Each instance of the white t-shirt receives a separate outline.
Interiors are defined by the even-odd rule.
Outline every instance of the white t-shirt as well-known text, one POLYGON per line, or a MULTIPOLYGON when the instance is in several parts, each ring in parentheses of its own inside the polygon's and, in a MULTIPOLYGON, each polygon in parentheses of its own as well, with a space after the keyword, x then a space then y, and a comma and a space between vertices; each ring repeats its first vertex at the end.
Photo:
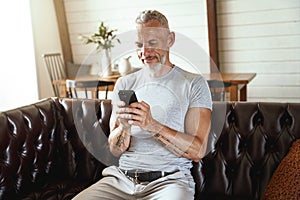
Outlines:
MULTIPOLYGON (((185 117, 188 109, 192 107, 200 107, 212 109, 211 95, 206 81, 201 75, 188 72, 174 65, 172 70, 164 76, 157 78, 153 78, 149 77, 147 70, 143 68, 136 72, 123 77, 119 78, 115 86, 112 102, 114 104, 119 100, 118 95, 118 91, 122 89, 130 89, 135 91, 138 101, 144 101, 150 105, 152 117, 161 123, 171 128, 180 132, 185 132, 185 117)), ((183 170, 188 174, 192 165, 192 161, 186 158, 180 157, 171 152, 158 141, 154 139, 152 135, 136 126, 132 126, 131 131, 131 139, 130 146, 127 151, 122 154, 119 161, 119 168, 126 170, 157 171, 162 171, 171 172, 177 170, 183 170)))

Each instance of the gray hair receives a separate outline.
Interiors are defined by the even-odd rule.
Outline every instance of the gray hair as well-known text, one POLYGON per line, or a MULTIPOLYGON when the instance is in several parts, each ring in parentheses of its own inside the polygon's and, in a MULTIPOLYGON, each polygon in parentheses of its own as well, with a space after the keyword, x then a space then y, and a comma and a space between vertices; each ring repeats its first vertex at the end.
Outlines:
POLYGON ((156 20, 160 22, 161 26, 166 27, 164 28, 169 28, 168 21, 166 17, 163 14, 156 10, 144 10, 146 11, 142 11, 136 19, 136 23, 138 24, 142 24, 146 23, 151 20, 156 20))

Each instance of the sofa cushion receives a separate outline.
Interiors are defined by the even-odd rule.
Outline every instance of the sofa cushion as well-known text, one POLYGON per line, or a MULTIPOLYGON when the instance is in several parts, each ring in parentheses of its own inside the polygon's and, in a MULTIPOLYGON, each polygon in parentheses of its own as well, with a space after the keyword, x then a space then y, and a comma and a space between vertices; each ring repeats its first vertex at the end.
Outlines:
POLYGON ((271 179, 262 196, 261 200, 284 200, 288 199, 290 200, 295 199, 295 200, 300 198, 300 139, 297 139, 292 145, 289 152, 284 158, 275 171, 271 179))

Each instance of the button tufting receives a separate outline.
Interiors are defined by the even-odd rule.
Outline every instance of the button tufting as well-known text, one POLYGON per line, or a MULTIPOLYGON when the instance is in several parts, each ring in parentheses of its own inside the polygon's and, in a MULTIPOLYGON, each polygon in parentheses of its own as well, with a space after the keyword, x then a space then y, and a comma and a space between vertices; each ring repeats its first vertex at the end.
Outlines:
POLYGON ((257 176, 259 176, 263 173, 262 172, 261 170, 257 170, 256 173, 257 176))
POLYGON ((272 142, 268 141, 266 144, 266 150, 269 152, 275 152, 276 148, 276 145, 272 142))
POLYGON ((221 147, 223 147, 223 142, 220 142, 219 145, 221 147))

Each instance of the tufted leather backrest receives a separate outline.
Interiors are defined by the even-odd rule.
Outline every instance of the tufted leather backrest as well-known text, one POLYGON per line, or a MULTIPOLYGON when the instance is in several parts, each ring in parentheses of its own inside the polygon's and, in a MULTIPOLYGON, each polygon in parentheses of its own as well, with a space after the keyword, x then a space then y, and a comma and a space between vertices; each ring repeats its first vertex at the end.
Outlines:
POLYGON ((49 99, 31 105, 5 112, 0 113, 0 199, 17 199, 16 193, 25 193, 29 191, 37 185, 42 186, 51 179, 51 175, 55 171, 56 165, 57 146, 56 141, 58 134, 57 130, 58 126, 56 106, 53 100, 49 99))
POLYGON ((69 99, 49 98, 34 104, 0 113, 0 199, 18 199, 34 190, 39 190, 47 184, 66 180, 83 181, 92 183, 102 177, 101 172, 106 165, 101 163, 117 164, 111 155, 100 159, 97 157, 108 151, 107 140, 107 136, 109 133, 109 120, 111 112, 111 106, 110 101, 95 100, 83 99, 69 99))
POLYGON ((61 129, 62 131, 60 141, 60 152, 63 159, 63 165, 68 167, 64 169, 64 174, 69 178, 80 180, 89 180, 92 182, 99 179, 101 176, 102 169, 106 166, 107 163, 116 164, 116 160, 112 160, 108 161, 107 159, 113 159, 113 156, 110 154, 107 141, 107 137, 109 133, 109 121, 111 113, 111 105, 109 100, 105 101, 88 99, 66 99, 58 99, 58 109, 61 116, 61 129))
POLYGON ((222 108, 226 107, 225 121, 223 129, 211 152, 198 163, 194 163, 194 167, 192 170, 197 186, 196 185, 197 194, 195 199, 213 199, 219 197, 231 199, 259 199, 263 191, 267 185, 274 171, 280 162, 287 153, 292 143, 295 139, 300 138, 300 104, 276 103, 254 103, 246 102, 228 103, 214 102, 214 110, 212 116, 212 126, 211 133, 215 132, 216 125, 223 122, 221 117, 216 115, 222 108))

